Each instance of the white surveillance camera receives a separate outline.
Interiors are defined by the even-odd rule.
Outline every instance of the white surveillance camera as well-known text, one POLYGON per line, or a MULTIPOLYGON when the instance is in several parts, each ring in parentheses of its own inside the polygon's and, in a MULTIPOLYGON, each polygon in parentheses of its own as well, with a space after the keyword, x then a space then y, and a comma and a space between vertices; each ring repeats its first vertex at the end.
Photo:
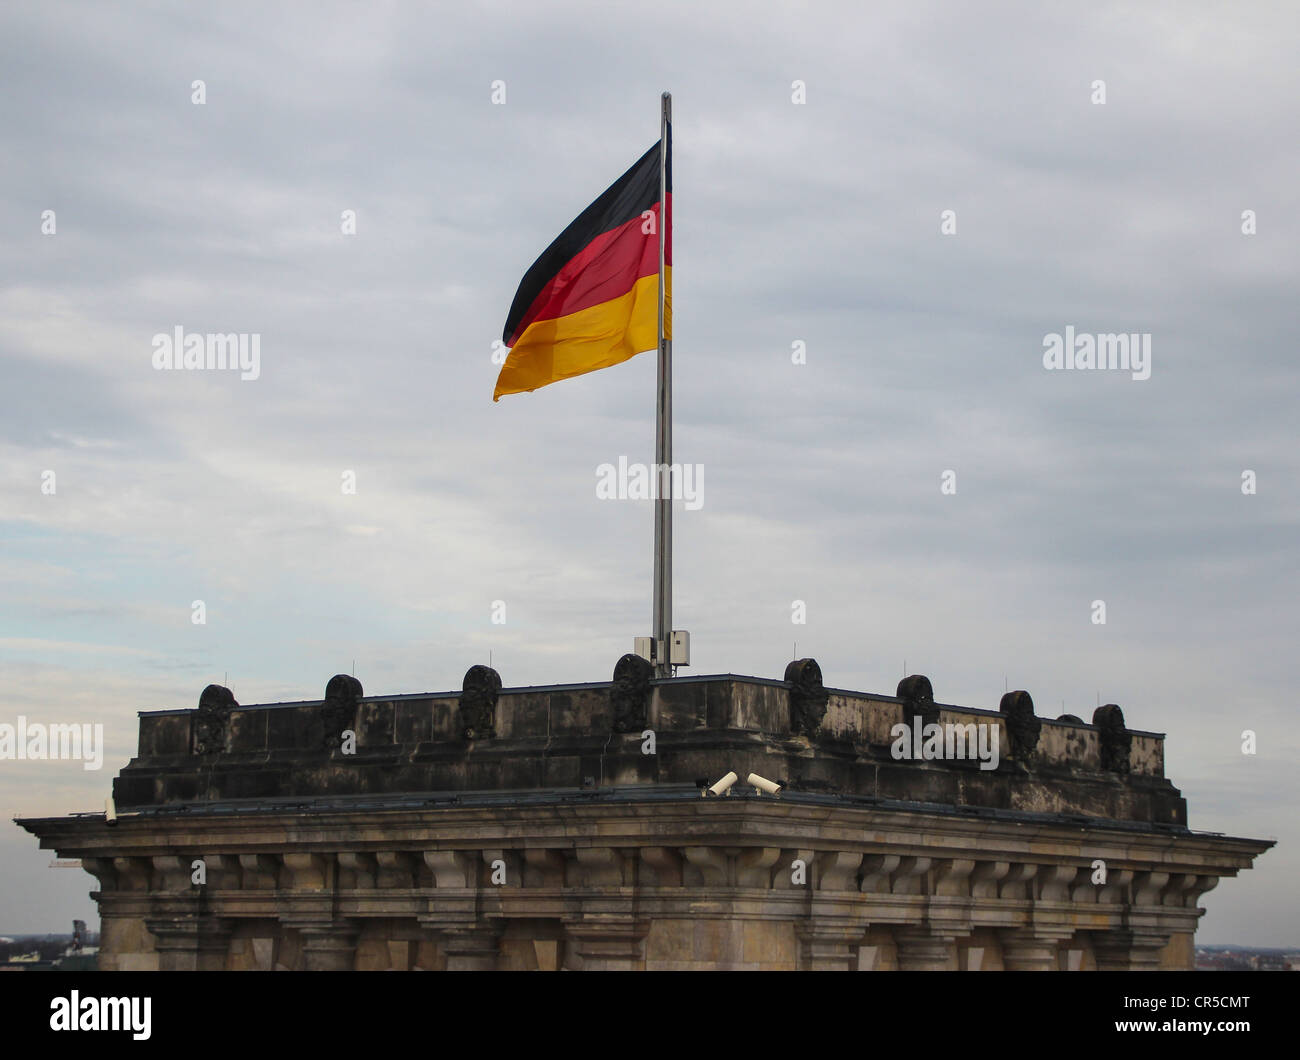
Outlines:
POLYGON ((116 825, 117 821, 117 816, 113 797, 108 797, 105 801, 106 824, 110 826, 116 825))
POLYGON ((714 796, 718 796, 722 795, 729 790, 739 778, 733 770, 727 774, 709 788, 709 792, 714 796))
POLYGON ((746 782, 754 787, 759 789, 772 795, 776 795, 782 790, 780 785, 751 772, 748 776, 746 782))

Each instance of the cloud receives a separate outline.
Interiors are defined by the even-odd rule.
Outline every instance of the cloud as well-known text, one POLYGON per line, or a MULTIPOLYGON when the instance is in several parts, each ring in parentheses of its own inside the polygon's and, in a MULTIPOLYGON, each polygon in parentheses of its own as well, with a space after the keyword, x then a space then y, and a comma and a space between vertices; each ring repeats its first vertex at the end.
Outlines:
MULTIPOLYGON (((652 457, 654 362, 648 357, 494 405, 492 349, 520 276, 556 233, 658 136, 658 92, 674 91, 675 455, 706 466, 705 507, 676 516, 676 626, 691 630, 696 671, 779 676, 791 650, 818 656, 829 684, 891 692, 904 666, 931 674, 940 699, 993 706, 1006 681, 1030 689, 1045 716, 1118 700, 1134 726, 1169 731, 1169 774, 1188 796, 1194 823, 1283 838, 1255 869, 1212 893, 1202 941, 1275 942, 1297 834, 1276 763, 1295 750, 1283 707, 1294 693, 1297 378, 1294 368, 1299 77, 1295 13, 1258 6, 1223 16, 1175 5, 1038 9, 844 3, 752 13, 738 4, 664 6, 665 42, 648 39, 643 12, 574 4, 429 12, 407 5, 276 10, 241 4, 196 12, 9 9, 0 17, 7 165, 0 183, 0 361, 10 399, 0 423, 0 672, 23 710, 105 717, 110 745, 130 754, 137 709, 193 705, 206 682, 228 679, 242 703, 312 697, 354 661, 368 692, 447 690, 490 651, 507 684, 602 679, 650 622, 650 506, 595 499, 597 465, 652 457), (1043 335, 1064 329, 1152 334, 1152 378, 1042 370, 1043 335), (175 329, 261 335, 261 377, 151 369, 151 336, 175 329), (1240 729, 1268 730, 1268 769, 1242 773, 1240 729), (807 602, 808 625, 790 624, 793 599, 807 602), (1257 211, 1258 235, 1240 234, 1244 209, 1257 211), (340 233, 341 211, 356 210, 357 235, 340 233), (956 211, 957 234, 940 235, 941 211, 956 211), (1107 81, 1107 104, 1088 102, 1093 80, 1107 81), (1258 473, 1258 495, 1240 493, 1245 468, 1258 473), (507 105, 489 103, 494 79, 506 80, 507 105), (807 105, 790 103, 792 80, 806 81, 807 105), (1089 621, 1097 598, 1108 603, 1107 626, 1089 621), (57 212, 57 235, 40 234, 45 209, 57 212), (194 79, 206 81, 207 104, 189 102, 194 79), (489 621, 494 600, 507 602, 505 626, 489 621)), ((0 788, 55 813, 99 804, 82 777, 33 781, 0 770, 0 788)), ((68 919, 31 872, 0 901, 0 929, 68 919)))

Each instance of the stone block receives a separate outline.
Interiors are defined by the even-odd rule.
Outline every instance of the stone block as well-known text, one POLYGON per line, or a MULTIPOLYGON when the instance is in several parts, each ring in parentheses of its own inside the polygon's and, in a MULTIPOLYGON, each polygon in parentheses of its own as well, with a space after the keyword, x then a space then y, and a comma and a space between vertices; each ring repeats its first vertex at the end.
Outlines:
POLYGON ((693 936, 692 959, 717 967, 722 967, 738 962, 742 959, 743 939, 743 922, 731 920, 703 919, 695 921, 693 936))
POLYGON ((743 945, 742 958, 745 963, 764 963, 769 964, 793 961, 798 949, 794 923, 786 921, 764 921, 752 920, 742 922, 743 945))
POLYGON ((647 938, 646 957, 648 961, 690 961, 694 955, 695 922, 688 920, 655 919, 651 924, 647 938))

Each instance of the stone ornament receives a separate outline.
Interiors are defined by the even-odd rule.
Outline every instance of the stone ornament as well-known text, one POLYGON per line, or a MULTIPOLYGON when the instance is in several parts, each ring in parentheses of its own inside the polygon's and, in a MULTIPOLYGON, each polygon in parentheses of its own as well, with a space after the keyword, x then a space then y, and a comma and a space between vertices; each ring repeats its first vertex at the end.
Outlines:
POLYGON ((613 730, 621 733, 642 731, 646 725, 650 685, 653 674, 653 666, 649 661, 638 655, 629 653, 621 657, 614 668, 610 699, 613 730))
POLYGON ((1015 761, 1027 767, 1031 764, 1035 755, 1041 732, 1041 720, 1035 716, 1033 702, 1029 693, 1023 690, 1009 691, 1001 699, 999 710, 1004 717, 1010 745, 1009 756, 1015 761))
POLYGON ((829 694, 824 686, 819 664, 812 658, 791 661, 785 669, 784 680, 791 685, 789 693, 790 727, 792 733, 812 737, 821 725, 827 709, 829 694))
POLYGON ((465 673, 458 707, 462 737, 469 741, 495 738, 495 711, 502 683, 499 673, 493 668, 482 665, 474 665, 465 673))
POLYGON ((211 683, 201 693, 197 713, 192 722, 193 744, 193 753, 200 755, 219 753, 226 750, 230 713, 239 706, 229 688, 211 683))
POLYGON ((343 731, 354 728, 358 704, 363 696, 362 684, 352 675, 337 674, 327 684, 321 715, 324 730, 322 744, 327 751, 341 747, 343 731))
POLYGON ((896 695, 903 702, 903 722, 911 727, 913 718, 918 715, 922 718, 922 726, 940 723, 940 710, 935 704, 931 681, 923 674, 914 674, 903 678, 897 686, 896 695))
POLYGON ((1107 704, 1095 709, 1092 723, 1099 731, 1101 768, 1105 771, 1127 774, 1130 770, 1131 734, 1126 728, 1122 709, 1117 704, 1107 704))

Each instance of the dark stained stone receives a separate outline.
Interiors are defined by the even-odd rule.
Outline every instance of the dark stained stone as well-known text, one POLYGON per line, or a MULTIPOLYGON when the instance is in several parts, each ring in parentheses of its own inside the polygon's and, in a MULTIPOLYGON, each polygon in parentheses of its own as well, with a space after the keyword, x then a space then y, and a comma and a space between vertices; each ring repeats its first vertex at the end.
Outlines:
POLYGON ((1010 743, 1009 758, 1028 768, 1033 762, 1040 736, 1042 721, 1035 716, 1032 697, 1024 690, 1008 691, 1001 699, 999 710, 1004 717, 1010 743))
POLYGON ((896 695, 903 703, 903 722, 911 727, 915 716, 920 716, 922 726, 939 723, 941 712, 935 704, 933 689, 928 677, 920 673, 904 677, 897 686, 896 695))
POLYGON ((464 677, 459 707, 461 734, 462 738, 470 741, 491 739, 495 737, 495 716, 497 701, 502 685, 500 675, 496 670, 484 665, 476 665, 469 668, 464 677))
POLYGON ((653 674, 653 665, 641 656, 629 653, 622 656, 615 665, 609 696, 614 732, 625 733, 643 731, 646 725, 650 685, 653 674))
POLYGON ((1124 716, 1120 707, 1115 704, 1108 704, 1097 708, 1093 716, 1093 724, 1099 729, 1101 766, 1103 770, 1124 774, 1129 773, 1132 736, 1125 726, 1124 716))
POLYGON ((230 714, 238 705, 230 689, 224 686, 209 684, 201 694, 198 707, 192 723, 194 753, 204 755, 219 753, 226 750, 230 714))
POLYGON ((324 701, 320 710, 322 729, 322 746, 327 750, 337 750, 342 744, 343 732, 354 729, 357 706, 363 696, 362 685, 354 676, 339 673, 331 678, 326 687, 324 701))
POLYGON ((786 667, 784 680, 790 683, 788 698, 790 732, 810 738, 815 735, 825 716, 830 695, 824 687, 820 665, 812 658, 791 661, 786 667))
MULTIPOLYGON (((1177 789, 1149 764, 1151 735, 1127 731, 1117 707, 1102 708, 1093 727, 1062 724, 1047 738, 1055 723, 1024 714, 1041 728, 1032 773, 980 770, 976 761, 893 761, 888 745, 867 742, 898 709, 885 697, 845 696, 836 739, 826 731, 828 693, 803 659, 785 683, 730 675, 653 681, 647 726, 656 729, 656 755, 642 755, 639 728, 613 733, 612 683, 501 690, 490 671, 466 682, 469 692, 356 701, 357 754, 342 756, 325 747, 322 703, 291 703, 238 707, 226 690, 206 692, 201 711, 145 713, 141 716, 139 752, 113 782, 118 811, 186 802, 373 794, 451 793, 566 788, 581 792, 584 777, 595 777, 597 788, 637 784, 693 785, 696 777, 720 777, 729 771, 791 780, 791 790, 914 802, 1092 814, 1120 820, 1186 824, 1186 805, 1177 789), (463 740, 460 723, 477 695, 483 712, 491 704, 492 736, 463 740), (211 744, 193 745, 190 732, 204 713, 212 717, 211 744), (791 699, 811 699, 797 729, 791 699), (1145 765, 1122 770, 1141 740, 1145 765), (1105 771, 1086 751, 1100 735, 1105 771)), ((928 680, 917 674, 899 687, 908 714, 936 710, 928 680)), ((1025 744, 1015 736, 1015 712, 1032 709, 1023 699, 1005 705, 1013 754, 1025 744)), ((967 721, 987 717, 951 708, 967 721)))

